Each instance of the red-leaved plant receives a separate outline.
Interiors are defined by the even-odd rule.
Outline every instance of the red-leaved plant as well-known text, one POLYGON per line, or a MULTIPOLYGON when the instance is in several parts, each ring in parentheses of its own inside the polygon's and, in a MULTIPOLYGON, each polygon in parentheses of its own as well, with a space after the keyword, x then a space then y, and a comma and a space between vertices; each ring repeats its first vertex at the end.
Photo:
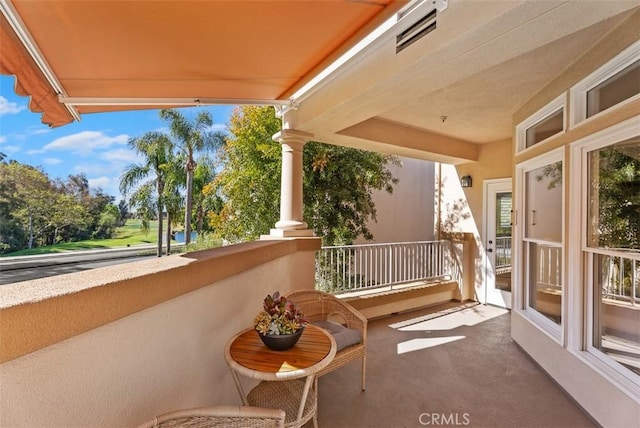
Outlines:
POLYGON ((254 321, 255 328, 260 334, 265 335, 269 334, 274 335, 292 334, 305 326, 307 322, 300 308, 296 307, 294 302, 288 300, 277 291, 271 295, 267 295, 263 302, 263 309, 256 317, 254 321))

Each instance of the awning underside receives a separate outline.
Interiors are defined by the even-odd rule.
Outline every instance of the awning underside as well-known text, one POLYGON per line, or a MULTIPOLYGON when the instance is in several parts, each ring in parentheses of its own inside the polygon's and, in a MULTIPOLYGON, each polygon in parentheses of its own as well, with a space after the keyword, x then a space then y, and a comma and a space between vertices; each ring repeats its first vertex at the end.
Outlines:
POLYGON ((72 112, 82 113, 205 103, 283 102, 322 68, 351 46, 365 33, 370 31, 405 5, 406 1, 385 0, 363 1, 359 0, 311 1, 288 0, 240 1, 116 1, 103 2, 36 1, 15 0, 2 10, 10 15, 10 21, 2 17, 0 72, 18 76, 17 93, 31 96, 31 110, 44 112, 42 121, 56 127, 73 120, 72 112), (17 37, 11 24, 22 29, 60 86, 59 95, 35 63, 23 42, 17 37), (58 103, 58 94, 67 105, 58 103))

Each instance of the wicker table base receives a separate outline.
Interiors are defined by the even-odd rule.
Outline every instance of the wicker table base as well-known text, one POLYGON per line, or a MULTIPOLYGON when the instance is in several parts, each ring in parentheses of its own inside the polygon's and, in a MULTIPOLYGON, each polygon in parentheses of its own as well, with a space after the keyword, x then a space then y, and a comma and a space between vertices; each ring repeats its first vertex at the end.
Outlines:
MULTIPOLYGON (((308 394, 301 420, 296 420, 300 404, 300 397, 302 396, 305 384, 304 380, 297 379, 288 381, 262 381, 247 394, 247 403, 251 406, 280 409, 285 411, 286 416, 285 423, 285 427, 301 426, 316 416, 317 400, 317 392, 315 387, 312 387, 308 394)), ((314 427, 318 423, 314 419, 314 427)))

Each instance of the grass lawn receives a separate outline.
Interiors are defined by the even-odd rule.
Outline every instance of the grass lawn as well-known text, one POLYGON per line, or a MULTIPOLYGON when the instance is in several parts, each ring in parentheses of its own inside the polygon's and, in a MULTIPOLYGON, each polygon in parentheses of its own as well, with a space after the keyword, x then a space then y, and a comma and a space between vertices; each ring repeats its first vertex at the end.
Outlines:
MULTIPOLYGON (((137 219, 129 219, 124 226, 120 227, 116 230, 116 237, 111 239, 95 240, 88 240, 65 243, 31 249, 16 251, 3 256, 12 256, 33 255, 65 252, 79 250, 102 249, 122 247, 157 243, 157 233, 158 221, 152 221, 148 232, 144 233, 141 228, 141 221, 137 219)), ((166 229, 166 224, 163 233, 166 229)))

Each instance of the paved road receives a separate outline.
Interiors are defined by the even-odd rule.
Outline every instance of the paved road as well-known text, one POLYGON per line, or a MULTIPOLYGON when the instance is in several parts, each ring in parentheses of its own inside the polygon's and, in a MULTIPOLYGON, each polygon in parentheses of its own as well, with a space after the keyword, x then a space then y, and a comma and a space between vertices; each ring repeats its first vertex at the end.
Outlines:
POLYGON ((138 256, 123 258, 105 260, 85 261, 67 263, 54 265, 42 266, 33 266, 15 269, 0 268, 0 285, 40 278, 93 269, 105 266, 127 263, 148 258, 156 257, 156 255, 147 255, 145 256, 138 256))

